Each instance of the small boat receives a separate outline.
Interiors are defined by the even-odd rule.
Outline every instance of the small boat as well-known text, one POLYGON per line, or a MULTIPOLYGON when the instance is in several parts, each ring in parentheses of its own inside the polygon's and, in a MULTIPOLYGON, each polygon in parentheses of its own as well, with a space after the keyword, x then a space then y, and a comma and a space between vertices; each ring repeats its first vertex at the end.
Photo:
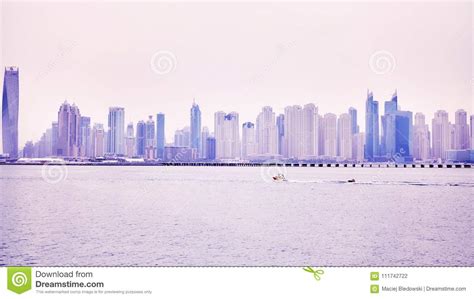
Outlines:
POLYGON ((272 177, 274 181, 287 181, 287 180, 283 174, 279 173, 278 175, 272 177))
POLYGON ((355 183, 355 179, 350 179, 346 182, 351 183, 355 183))

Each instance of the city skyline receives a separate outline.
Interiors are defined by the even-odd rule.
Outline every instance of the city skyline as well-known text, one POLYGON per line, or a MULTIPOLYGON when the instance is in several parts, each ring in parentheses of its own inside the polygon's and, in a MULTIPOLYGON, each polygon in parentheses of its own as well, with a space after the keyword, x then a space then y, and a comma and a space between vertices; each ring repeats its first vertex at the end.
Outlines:
POLYGON ((360 99, 365 97, 367 87, 372 90, 377 101, 389 101, 394 89, 398 88, 398 95, 404 99, 401 110, 422 111, 430 119, 437 109, 444 109, 452 116, 459 106, 472 115, 472 64, 471 19, 472 3, 408 3, 388 4, 366 3, 231 4, 97 3, 93 5, 53 3, 34 4, 6 2, 2 7, 3 24, 1 65, 18 65, 21 70, 20 84, 22 88, 20 106, 19 144, 38 139, 51 119, 55 119, 58 106, 66 99, 79 105, 83 114, 107 127, 109 106, 126 107, 125 124, 147 119, 149 113, 163 112, 167 117, 166 138, 173 138, 174 129, 189 126, 188 113, 182 113, 194 96, 203 111, 201 126, 213 127, 213 111, 238 111, 241 121, 255 121, 255 116, 262 107, 270 106, 279 114, 290 104, 315 103, 321 113, 346 113, 349 105, 359 111, 359 127, 365 129, 365 119, 360 116, 365 106, 360 99), (153 59, 157 53, 168 53, 173 66, 168 73, 157 72, 153 59), (389 67, 385 74, 373 63, 375 54, 384 54, 389 67), (176 26, 180 20, 189 20, 193 27, 176 26), (439 19, 446 20, 439 31, 439 19), (115 26, 103 24, 104 19, 115 26), (81 25, 83 19, 91 20, 81 25))
MULTIPOLYGON (((365 116, 365 130, 360 130, 357 109, 351 106, 339 116, 333 113, 322 114, 314 103, 286 106, 283 113, 277 114, 270 105, 263 107, 254 120, 240 123, 238 112, 214 111, 214 128, 212 132, 205 126, 201 128, 201 109, 193 98, 189 115, 190 125, 175 131, 173 142, 165 142, 165 113, 156 113, 156 127, 152 112, 147 119, 136 122, 136 132, 132 121, 125 126, 125 107, 109 107, 108 130, 104 130, 104 125, 95 121, 91 132, 91 118, 81 114, 78 106, 65 101, 59 108, 57 120, 51 121, 51 127, 46 130, 39 141, 26 143, 22 151, 23 157, 41 157, 56 156, 70 158, 94 158, 100 156, 143 158, 150 161, 184 159, 191 161, 200 160, 270 160, 279 159, 302 160, 350 161, 359 162, 367 161, 384 162, 388 161, 403 162, 437 160, 470 161, 474 144, 474 115, 469 116, 463 108, 456 110, 453 123, 449 119, 449 113, 443 110, 437 110, 432 119, 431 131, 423 113, 417 111, 413 120, 413 112, 401 110, 398 100, 398 90, 394 91, 390 99, 383 103, 384 110, 379 109, 383 102, 376 101, 372 91, 367 90, 365 116), (102 149, 97 149, 98 143, 102 143, 102 149)), ((6 67, 5 79, 12 75, 6 70, 14 70, 18 80, 18 68, 6 67)), ((7 98, 8 92, 4 90, 3 97, 7 98)), ((4 114, 3 119, 8 119, 8 114, 4 114)), ((16 95, 20 91, 16 85, 16 95)), ((10 127, 14 133, 16 128, 10 127)))
MULTIPOLYGON (((319 115, 319 108, 313 103, 286 106, 280 114, 276 115, 271 106, 264 106, 254 120, 243 121, 240 131, 239 113, 218 111, 214 113, 214 127, 219 114, 223 120, 235 119, 233 148, 230 155, 222 154, 223 149, 215 149, 217 159, 243 158, 250 155, 275 157, 285 151, 285 158, 318 157, 334 157, 358 159, 364 158, 369 161, 375 161, 378 157, 395 156, 412 156, 416 159, 427 159, 435 156, 446 160, 446 150, 470 149, 474 143, 471 133, 474 115, 470 115, 461 107, 454 112, 454 122, 449 121, 449 112, 442 110, 436 110, 430 126, 425 123, 426 113, 420 112, 402 111, 398 101, 398 92, 396 88, 389 101, 375 101, 373 92, 367 88, 367 98, 365 102, 365 118, 357 118, 358 112, 353 106, 348 107, 347 111, 338 115, 331 112, 319 115), (302 124, 290 134, 292 138, 301 138, 300 146, 292 145, 294 141, 286 141, 285 146, 280 139, 292 126, 288 117, 295 113, 300 114, 302 124), (252 130, 251 144, 245 144, 249 137, 243 132, 246 127, 252 130), (316 120, 310 118, 313 113, 320 118, 314 129, 307 126, 316 120), (309 136, 310 141, 301 137, 310 130, 320 131, 309 136), (432 133, 440 131, 436 134, 441 140, 431 140, 432 133), (365 119, 365 130, 361 130, 360 119, 365 119), (402 145, 396 138, 396 133, 405 140, 402 145), (289 127, 284 129, 285 113, 289 127), (351 137, 351 141, 341 138, 344 134, 351 137), (464 128, 458 128, 460 122, 465 122, 464 128), (354 142, 364 140, 362 147, 354 142), (384 111, 380 109, 379 102, 384 104, 384 111), (330 126, 319 130, 319 126, 326 126, 326 122, 330 126), (399 126, 405 118, 403 129, 399 126), (357 154, 363 147, 363 154, 357 154), (347 132, 340 130, 343 125, 347 132)), ((58 141, 55 148, 51 147, 51 156, 93 157, 97 152, 110 155, 127 156, 136 155, 149 159, 163 159, 166 145, 189 147, 196 151, 192 159, 207 159, 205 137, 210 136, 208 127, 201 124, 201 111, 194 97, 190 109, 189 126, 174 131, 173 138, 167 138, 165 130, 165 113, 156 113, 157 127, 153 118, 153 113, 149 113, 147 122, 143 119, 136 122, 136 131, 133 130, 134 122, 128 122, 125 127, 125 107, 109 107, 108 123, 91 122, 91 117, 81 115, 76 104, 64 101, 59 108, 58 119, 51 122, 51 128, 47 129, 37 141, 49 140, 52 144, 55 137, 58 141), (104 140, 103 149, 95 151, 95 142, 90 139, 96 131, 96 127, 100 127, 104 140), (143 148, 139 148, 139 138, 143 138, 143 148), (72 123, 76 130, 70 133, 72 123), (58 135, 53 137, 56 130, 58 135), (64 114, 64 110, 71 111, 64 114)), ((11 81, 8 92, 4 84, 2 107, 8 107, 8 95, 14 93, 15 105, 19 106, 19 68, 14 66, 5 67, 4 82, 11 81), (11 80, 13 72, 15 81, 11 80)), ((6 115, 2 117, 2 123, 8 123, 8 109, 2 109, 6 115)), ((18 129, 14 128, 13 133, 18 139, 18 129)), ((17 153, 21 151, 22 145, 18 144, 17 153)), ((33 141, 25 141, 25 146, 33 141)), ((13 120, 18 122, 18 116, 13 120)), ((210 133, 215 138, 215 132, 210 133)))

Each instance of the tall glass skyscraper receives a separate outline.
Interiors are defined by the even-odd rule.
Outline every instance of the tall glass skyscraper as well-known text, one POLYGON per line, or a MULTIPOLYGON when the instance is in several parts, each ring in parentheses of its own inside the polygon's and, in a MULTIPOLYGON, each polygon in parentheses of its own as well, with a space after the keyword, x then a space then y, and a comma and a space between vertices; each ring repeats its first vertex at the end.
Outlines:
POLYGON ((365 155, 364 155, 367 160, 372 161, 374 160, 374 158, 379 156, 379 119, 378 102, 373 100, 373 93, 368 90, 367 92, 366 109, 366 134, 365 155))
POLYGON ((81 117, 79 109, 75 104, 71 105, 65 101, 61 106, 58 113, 58 142, 57 151, 56 155, 64 157, 78 157, 80 154, 80 149, 81 145, 80 138, 80 123, 81 117))
POLYGON ((351 107, 349 109, 349 114, 351 118, 351 134, 353 135, 359 133, 359 127, 357 123, 357 111, 355 108, 351 107))
POLYGON ((191 148, 194 148, 199 153, 201 146, 201 112, 199 108, 199 105, 196 104, 194 100, 193 99, 193 104, 190 111, 190 127, 191 133, 190 142, 191 148))
POLYGON ((156 124, 157 144, 157 158, 160 159, 164 159, 165 136, 165 115, 162 113, 158 113, 156 119, 156 124))
POLYGON ((215 160, 216 158, 216 139, 213 137, 208 137, 206 140, 206 159, 209 160, 215 160))
POLYGON ((2 130, 3 152, 5 154, 9 154, 10 158, 18 158, 18 125, 19 103, 19 71, 17 67, 6 67, 4 74, 3 94, 2 103, 2 130))
POLYGON ((382 117, 382 130, 381 151, 381 155, 389 159, 394 159, 399 162, 404 162, 397 160, 402 157, 405 159, 413 154, 413 127, 412 112, 399 110, 397 95, 397 91, 395 91, 390 101, 385 101, 385 113, 382 117))
POLYGON ((145 154, 145 158, 149 160, 151 160, 155 159, 156 152, 156 146, 155 135, 156 137, 155 130, 155 123, 153 120, 151 115, 150 114, 149 118, 146 123, 146 129, 145 154))
POLYGON ((276 119, 277 135, 277 142, 278 154, 283 156, 285 155, 284 146, 284 131, 285 133, 284 126, 284 114, 279 114, 276 119))
POLYGON ((124 130, 125 126, 124 121, 124 108, 118 107, 109 107, 108 125, 109 129, 108 134, 108 142, 107 151, 109 154, 122 155, 124 154, 124 143, 125 137, 124 130))
POLYGON ((145 157, 146 134, 146 125, 144 121, 140 121, 137 123, 136 130, 136 155, 140 157, 145 157))
POLYGON ((395 122, 395 147, 389 154, 400 157, 407 158, 412 156, 413 148, 413 119, 412 112, 408 111, 398 111, 394 113, 395 122), (392 151, 395 150, 395 153, 392 151))
POLYGON ((80 133, 79 137, 80 139, 80 156, 85 157, 90 157, 91 155, 91 130, 90 125, 91 121, 90 117, 82 116, 81 115, 80 122, 80 133))

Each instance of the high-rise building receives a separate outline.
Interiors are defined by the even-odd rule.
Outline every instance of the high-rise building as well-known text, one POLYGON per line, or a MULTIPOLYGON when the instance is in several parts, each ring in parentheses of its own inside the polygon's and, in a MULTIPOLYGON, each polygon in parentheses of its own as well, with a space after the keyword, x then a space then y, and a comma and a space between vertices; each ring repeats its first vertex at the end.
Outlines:
POLYGON ((32 141, 28 141, 25 145, 23 149, 23 157, 26 158, 31 158, 35 157, 35 147, 32 141))
POLYGON ((198 156, 201 149, 201 112, 199 107, 200 106, 196 104, 194 100, 190 111, 190 147, 194 149, 198 152, 198 156))
POLYGON ((430 137, 429 126, 425 122, 425 116, 421 113, 415 113, 415 119, 413 147, 413 156, 415 160, 424 161, 430 159, 430 137))
POLYGON ((58 143, 58 122, 54 121, 56 122, 52 122, 51 131, 51 148, 51 155, 55 156, 57 155, 58 143))
POLYGON ((177 147, 190 147, 190 140, 191 136, 190 127, 187 126, 183 128, 183 129, 175 131, 174 142, 174 146, 177 147))
POLYGON ((384 115, 383 118, 384 125, 383 126, 383 147, 384 154, 387 158, 391 159, 395 158, 398 159, 402 157, 405 159, 411 156, 413 151, 413 133, 412 112, 408 111, 402 111, 398 110, 384 115))
POLYGON ((359 163, 364 161, 364 157, 365 139, 364 133, 357 133, 352 136, 352 159, 357 162, 359 162, 359 163))
POLYGON ((272 156, 277 154, 277 131, 275 119, 275 113, 273 112, 271 107, 267 106, 262 108, 262 110, 259 114, 256 121, 256 140, 258 150, 258 154, 263 155, 270 155, 272 156))
POLYGON ((284 127, 284 114, 279 114, 276 119, 277 135, 277 149, 278 147, 277 153, 282 156, 286 156, 285 144, 284 135, 285 130, 284 127))
POLYGON ((93 157, 103 157, 105 154, 105 147, 106 143, 104 139, 105 139, 106 133, 105 133, 103 124, 97 123, 96 122, 93 126, 92 135, 92 153, 91 153, 93 157))
POLYGON ((80 122, 80 156, 83 157, 90 157, 91 155, 91 129, 90 124, 91 120, 90 117, 82 116, 81 115, 80 122))
POLYGON ((80 122, 81 118, 79 110, 77 106, 68 104, 66 100, 61 106, 58 113, 58 143, 57 154, 58 156, 69 157, 74 158, 79 156, 81 143, 80 140, 80 122))
POLYGON ((18 127, 19 105, 19 71, 17 67, 5 67, 3 86, 2 107, 2 131, 3 153, 8 154, 10 158, 18 158, 18 127))
POLYGON ((132 122, 130 122, 127 126, 126 132, 125 143, 125 156, 130 158, 135 156, 135 146, 136 144, 134 134, 134 127, 132 122))
POLYGON ((456 144, 455 138, 456 132, 455 125, 450 123, 449 126, 449 150, 451 150, 455 148, 455 142, 456 144))
POLYGON ((398 105, 398 100, 397 91, 396 89, 392 96, 390 101, 387 101, 383 104, 385 104, 385 113, 390 113, 399 110, 398 105))
POLYGON ((202 129, 201 136, 201 146, 199 158, 204 159, 206 159, 207 155, 207 146, 206 141, 209 136, 209 131, 208 127, 204 126, 202 129))
POLYGON ((338 142, 337 141, 338 147, 338 156, 343 160, 352 160, 352 120, 350 114, 344 113, 339 116, 337 128, 338 142))
POLYGON ((387 101, 384 103, 385 111, 384 115, 381 116, 382 130, 380 148, 380 155, 383 156, 392 157, 395 151, 395 132, 396 134, 395 125, 395 119, 393 116, 394 113, 398 111, 398 102, 396 90, 390 101, 387 101))
POLYGON ((230 112, 228 115, 221 111, 215 113, 214 118, 214 129, 216 145, 216 159, 240 159, 240 138, 239 115, 237 112, 230 112))
POLYGON ((359 133, 359 127, 357 121, 357 111, 355 108, 351 107, 349 109, 349 114, 351 118, 351 134, 353 135, 359 133))
POLYGON ((157 119, 156 123, 157 127, 156 129, 157 139, 157 158, 159 159, 163 159, 164 157, 164 149, 166 140, 165 137, 165 116, 162 112, 157 114, 157 119))
POLYGON ((323 129, 324 151, 324 156, 331 159, 336 158, 337 154, 337 116, 332 113, 328 113, 324 115, 322 125, 323 123, 323 129))
POLYGON ((285 127, 284 136, 286 153, 286 157, 292 159, 302 159, 304 155, 304 145, 303 126, 304 120, 303 111, 302 107, 298 105, 290 106, 285 108, 284 123, 284 129, 285 127))
POLYGON ((216 158, 216 139, 213 137, 211 136, 206 139, 206 155, 207 153, 206 159, 209 160, 215 160, 216 158))
POLYGON ((124 135, 125 121, 124 108, 118 107, 109 107, 108 126, 108 140, 107 153, 114 155, 124 155, 124 141, 125 133, 124 135))
POLYGON ((156 151, 155 128, 155 123, 153 120, 152 116, 150 114, 149 118, 146 123, 146 131, 145 152, 145 158, 149 160, 154 160, 155 158, 156 151))
POLYGON ((470 118, 470 148, 473 149, 474 149, 474 115, 471 115, 470 118))
POLYGON ((451 138, 450 129, 450 125, 447 111, 439 110, 434 115, 432 122, 432 154, 433 158, 445 160, 447 156, 446 155, 446 151, 450 149, 451 138))
POLYGON ((248 159, 248 158, 257 154, 257 148, 256 137, 255 126, 252 122, 247 122, 242 125, 242 158, 244 159, 248 159))
POLYGON ((366 125, 365 136, 366 140, 365 145, 365 153, 364 155, 367 160, 372 161, 379 156, 379 119, 378 102, 373 100, 373 93, 368 90, 367 96, 365 114, 366 112, 366 125))
POLYGON ((146 125, 144 121, 140 121, 137 123, 136 130, 136 155, 143 158, 145 157, 146 137, 146 125))
POLYGON ((412 112, 399 110, 397 98, 397 91, 395 91, 390 101, 385 101, 385 113, 382 117, 382 132, 381 153, 384 156, 389 159, 404 160, 410 160, 413 152, 413 129, 412 112))
POLYGON ((47 157, 52 155, 52 128, 48 128, 45 133, 43 133, 39 141, 35 146, 35 156, 38 157, 47 157))
POLYGON ((320 153, 319 152, 319 119, 318 108, 312 103, 304 105, 303 110, 303 132, 302 136, 303 140, 303 158, 308 159, 314 159, 318 157, 320 153))
POLYGON ((454 126, 455 126, 454 146, 453 148, 458 150, 467 149, 469 148, 469 127, 467 123, 467 112, 461 109, 455 112, 455 122, 454 126))

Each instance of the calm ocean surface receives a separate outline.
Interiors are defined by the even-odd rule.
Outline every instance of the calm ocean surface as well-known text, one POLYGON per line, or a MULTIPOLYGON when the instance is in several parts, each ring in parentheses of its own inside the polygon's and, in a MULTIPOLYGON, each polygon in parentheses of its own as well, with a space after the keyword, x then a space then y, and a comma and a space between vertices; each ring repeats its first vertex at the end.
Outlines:
POLYGON ((83 265, 143 265, 247 265, 254 266, 287 265, 299 266, 306 265, 344 266, 383 265, 399 266, 420 265, 457 265, 474 266, 473 225, 474 171, 469 169, 331 168, 283 168, 289 181, 276 183, 268 181, 275 169, 255 167, 119 167, 67 166, 47 169, 40 166, 0 166, 0 265, 78 266, 83 265), (344 183, 353 177, 357 183, 344 183))

